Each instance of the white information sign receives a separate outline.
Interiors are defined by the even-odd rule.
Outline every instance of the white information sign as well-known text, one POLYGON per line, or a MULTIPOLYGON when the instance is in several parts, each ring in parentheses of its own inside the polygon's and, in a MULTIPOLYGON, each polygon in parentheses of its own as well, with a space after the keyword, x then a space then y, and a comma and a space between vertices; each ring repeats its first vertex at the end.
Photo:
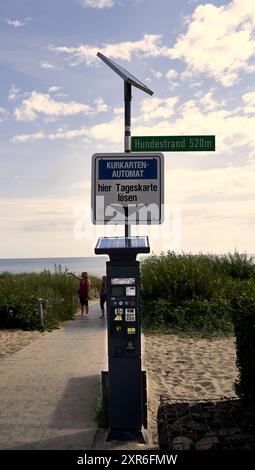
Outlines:
POLYGON ((107 154, 94 154, 92 157, 92 219, 94 224, 124 224, 128 215, 128 224, 158 224, 163 222, 164 184, 164 156, 160 153, 150 153, 141 155, 141 153, 111 153, 107 154))

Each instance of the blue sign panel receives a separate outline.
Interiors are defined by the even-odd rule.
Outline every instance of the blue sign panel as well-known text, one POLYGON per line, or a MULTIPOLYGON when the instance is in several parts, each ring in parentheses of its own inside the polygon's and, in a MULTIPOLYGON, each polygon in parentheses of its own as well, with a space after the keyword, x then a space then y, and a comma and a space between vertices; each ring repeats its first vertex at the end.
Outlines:
POLYGON ((98 173, 99 177, 99 180, 117 180, 115 179, 124 180, 124 179, 139 180, 143 179, 145 180, 158 179, 158 162, 156 158, 149 159, 143 158, 139 159, 135 158, 130 159, 126 158, 122 158, 118 159, 108 159, 110 160, 102 159, 99 160, 99 169, 98 173))

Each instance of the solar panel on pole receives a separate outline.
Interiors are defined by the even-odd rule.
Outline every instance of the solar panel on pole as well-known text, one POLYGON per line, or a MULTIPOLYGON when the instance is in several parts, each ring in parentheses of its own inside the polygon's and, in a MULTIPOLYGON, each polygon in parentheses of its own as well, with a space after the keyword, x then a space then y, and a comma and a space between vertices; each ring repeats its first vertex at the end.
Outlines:
MULTIPOLYGON (((121 66, 110 59, 103 54, 98 51, 97 56, 116 73, 124 80, 124 101, 125 105, 124 116, 124 125, 125 129, 124 134, 124 152, 131 152, 131 101, 132 97, 131 92, 131 87, 133 86, 145 92, 150 95, 154 93, 148 87, 135 77, 129 72, 121 66)), ((124 207, 125 215, 125 237, 130 237, 131 233, 131 226, 129 223, 129 211, 128 206, 124 207)))
POLYGON ((148 88, 148 87, 135 77, 129 72, 121 66, 113 61, 113 60, 108 58, 103 54, 99 52, 98 51, 97 55, 100 59, 106 63, 111 69, 117 73, 120 77, 131 85, 136 87, 149 94, 149 95, 153 95, 153 91, 148 88))

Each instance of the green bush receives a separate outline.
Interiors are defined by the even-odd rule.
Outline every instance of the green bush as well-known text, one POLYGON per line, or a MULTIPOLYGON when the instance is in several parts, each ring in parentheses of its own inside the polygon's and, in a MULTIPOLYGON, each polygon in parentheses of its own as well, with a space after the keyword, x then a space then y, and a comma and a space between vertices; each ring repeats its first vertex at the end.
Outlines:
POLYGON ((230 300, 236 289, 236 282, 244 282, 249 279, 254 285, 255 281, 255 266, 252 259, 245 255, 237 253, 220 256, 206 255, 178 254, 169 251, 158 256, 152 255, 141 262, 141 284, 142 303, 141 307, 143 327, 149 329, 167 331, 172 328, 176 330, 193 332, 197 331, 207 334, 221 333, 225 334, 233 332, 232 318, 230 312, 230 300))
POLYGON ((188 333, 204 333, 205 335, 218 333, 223 334, 229 334, 233 332, 233 327, 230 312, 229 300, 219 298, 215 298, 209 301, 197 298, 189 301, 185 301, 176 308, 172 307, 166 299, 159 299, 149 304, 142 304, 142 322, 145 329, 150 330, 166 332, 170 330, 181 331, 188 333))
POLYGON ((231 301, 232 312, 236 342, 237 366, 239 370, 239 380, 235 383, 236 392, 240 398, 246 401, 255 401, 255 383, 254 379, 255 375, 255 287, 254 282, 250 281, 236 283, 236 289, 231 301))
POLYGON ((159 256, 153 255, 144 260, 141 267, 142 283, 142 294, 148 300, 155 300, 155 298, 167 298, 172 305, 177 306, 182 302, 199 297, 209 300, 215 294, 215 288, 222 286, 223 279, 229 277, 222 272, 218 273, 216 267, 216 261, 212 256, 206 255, 177 254, 173 252, 168 252, 159 256))
POLYGON ((255 265, 252 257, 251 257, 246 254, 241 254, 236 251, 233 254, 223 255, 220 258, 219 256, 215 258, 215 264, 216 268, 218 268, 220 273, 224 273, 229 276, 233 279, 247 280, 251 279, 255 280, 255 265))
MULTIPOLYGON (((28 329, 35 329, 40 328, 39 303, 39 299, 47 299, 44 303, 44 312, 45 328, 49 329, 55 327, 61 322, 72 318, 79 305, 77 291, 79 281, 70 276, 66 276, 59 266, 52 275, 48 270, 38 274, 35 273, 14 275, 6 273, 0 275, 0 326, 13 326, 28 329)), ((91 292, 92 296, 98 296, 98 292, 100 281, 98 278, 91 276, 92 285, 91 292)))

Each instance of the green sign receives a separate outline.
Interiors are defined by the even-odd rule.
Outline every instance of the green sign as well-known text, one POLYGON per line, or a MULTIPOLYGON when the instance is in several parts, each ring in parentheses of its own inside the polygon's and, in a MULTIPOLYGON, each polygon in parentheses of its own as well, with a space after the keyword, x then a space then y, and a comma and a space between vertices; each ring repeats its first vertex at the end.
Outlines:
POLYGON ((136 152, 160 151, 164 152, 168 152, 205 151, 215 151, 215 136, 211 135, 203 135, 195 136, 133 136, 131 139, 131 151, 136 152))

